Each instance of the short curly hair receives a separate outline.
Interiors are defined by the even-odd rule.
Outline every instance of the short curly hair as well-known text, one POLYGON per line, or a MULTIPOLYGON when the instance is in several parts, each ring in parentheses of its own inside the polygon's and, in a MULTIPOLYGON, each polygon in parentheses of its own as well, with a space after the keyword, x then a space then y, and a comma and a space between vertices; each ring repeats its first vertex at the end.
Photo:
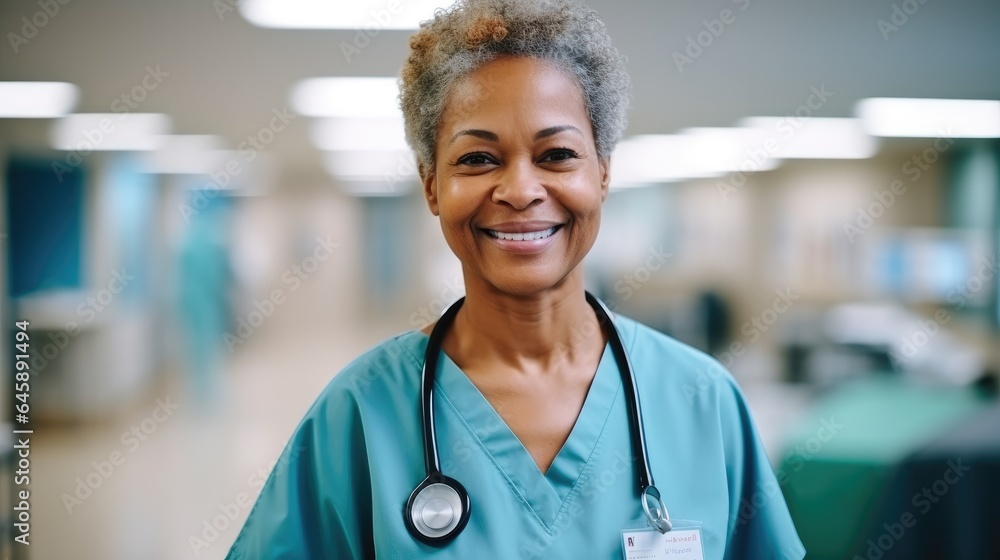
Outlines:
POLYGON ((501 56, 527 56, 550 62, 575 77, 582 91, 593 130, 598 157, 607 158, 621 137, 627 122, 626 114, 631 87, 624 59, 612 45, 603 23, 592 9, 570 0, 460 0, 449 9, 439 9, 432 20, 422 22, 420 30, 409 39, 410 53, 401 73, 399 99, 405 122, 406 138, 421 165, 428 168, 434 164, 435 141, 446 99, 452 85, 460 78, 501 56))

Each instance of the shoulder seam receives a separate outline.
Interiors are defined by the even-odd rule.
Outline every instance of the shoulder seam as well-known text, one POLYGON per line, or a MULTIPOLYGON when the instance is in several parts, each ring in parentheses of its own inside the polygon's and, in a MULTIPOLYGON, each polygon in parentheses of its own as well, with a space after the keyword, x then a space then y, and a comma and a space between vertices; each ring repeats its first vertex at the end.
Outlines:
POLYGON ((422 360, 413 354, 413 353, 407 345, 400 342, 399 339, 402 335, 403 336, 409 333, 404 333, 392 338, 392 342, 400 346, 403 350, 411 359, 413 363, 418 369, 422 369, 422 360))

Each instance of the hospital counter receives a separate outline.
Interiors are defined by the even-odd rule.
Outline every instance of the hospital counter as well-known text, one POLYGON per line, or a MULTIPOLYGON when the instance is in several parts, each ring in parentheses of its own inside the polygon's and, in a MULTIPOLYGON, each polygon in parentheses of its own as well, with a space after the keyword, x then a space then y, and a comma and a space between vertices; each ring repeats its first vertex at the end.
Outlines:
POLYGON ((947 461, 966 461, 976 446, 991 444, 972 441, 951 447, 940 445, 934 454, 928 446, 955 432, 957 426, 973 421, 992 405, 990 398, 974 388, 924 384, 899 377, 882 375, 845 385, 822 398, 792 434, 781 456, 777 477, 809 558, 818 560, 914 558, 936 558, 941 556, 902 553, 916 548, 916 542, 926 542, 925 531, 946 531, 957 523, 986 523, 963 511, 960 521, 933 528, 931 521, 954 513, 945 498, 954 499, 958 491, 947 497, 948 488, 960 489, 962 493, 996 492, 1000 479, 950 475, 934 499, 913 496, 921 487, 945 476, 947 461), (926 482, 921 465, 927 462, 940 470, 926 482), (951 455, 941 462, 942 453, 951 455), (920 480, 916 491, 910 490, 920 480))

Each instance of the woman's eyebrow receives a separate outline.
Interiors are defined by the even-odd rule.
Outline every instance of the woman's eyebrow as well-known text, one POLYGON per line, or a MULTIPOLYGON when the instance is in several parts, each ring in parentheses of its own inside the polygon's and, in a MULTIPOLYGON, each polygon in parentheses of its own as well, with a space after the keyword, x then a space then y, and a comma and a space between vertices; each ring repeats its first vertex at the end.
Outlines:
POLYGON ((486 130, 476 129, 466 129, 461 131, 460 131, 453 136, 449 142, 449 145, 453 143, 458 138, 464 135, 468 135, 492 142, 499 142, 499 137, 494 133, 486 130))
MULTIPOLYGON (((487 141, 498 142, 499 138, 497 134, 486 130, 478 129, 466 129, 458 132, 449 140, 449 145, 461 136, 466 135, 473 136, 487 141)), ((536 140, 557 134, 564 131, 572 131, 582 136, 583 134, 580 129, 572 125, 559 125, 557 126, 549 127, 542 130, 535 134, 534 139, 536 140)))
POLYGON ((567 131, 567 130, 576 132, 582 136, 583 134, 580 129, 572 125, 560 125, 543 129, 537 133, 534 138, 535 140, 554 135, 560 132, 567 131))

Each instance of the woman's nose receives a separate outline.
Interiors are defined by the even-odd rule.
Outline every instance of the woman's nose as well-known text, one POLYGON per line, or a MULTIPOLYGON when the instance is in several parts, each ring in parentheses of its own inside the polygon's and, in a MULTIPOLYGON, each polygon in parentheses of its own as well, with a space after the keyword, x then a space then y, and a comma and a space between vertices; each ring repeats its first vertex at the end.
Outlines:
POLYGON ((492 198, 493 202, 507 204, 517 210, 525 209, 537 201, 544 200, 548 194, 544 183, 542 170, 538 169, 531 161, 509 163, 498 178, 498 183, 493 191, 492 198))

